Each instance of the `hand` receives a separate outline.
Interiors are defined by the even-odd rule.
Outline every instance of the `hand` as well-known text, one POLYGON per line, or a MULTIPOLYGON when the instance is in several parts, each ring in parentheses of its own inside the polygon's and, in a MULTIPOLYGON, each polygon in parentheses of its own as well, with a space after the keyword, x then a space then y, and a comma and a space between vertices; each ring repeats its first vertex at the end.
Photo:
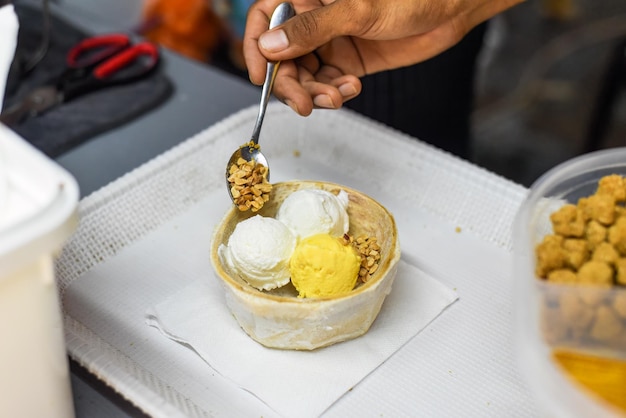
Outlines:
POLYGON ((340 108, 344 102, 357 96, 361 90, 360 77, 368 74, 415 64, 433 57, 459 42, 467 32, 480 23, 524 0, 292 0, 297 15, 277 28, 267 32, 270 15, 281 0, 257 0, 249 9, 243 45, 243 51, 251 82, 259 86, 264 80, 267 60, 282 61, 275 81, 273 94, 301 115, 308 116, 314 108, 340 108))

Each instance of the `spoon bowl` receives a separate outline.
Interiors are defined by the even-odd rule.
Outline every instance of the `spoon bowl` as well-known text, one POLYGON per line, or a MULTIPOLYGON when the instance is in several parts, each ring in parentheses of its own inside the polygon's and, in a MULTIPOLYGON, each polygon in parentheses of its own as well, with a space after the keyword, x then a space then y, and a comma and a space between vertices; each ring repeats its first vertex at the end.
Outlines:
MULTIPOLYGON (((259 111, 250 140, 239 147, 231 156, 227 164, 225 174, 228 192, 233 203, 236 204, 236 198, 233 194, 232 187, 233 185, 229 179, 232 173, 232 166, 239 166, 240 158, 245 161, 264 166, 266 170, 265 175, 265 179, 269 182, 269 165, 267 159, 262 153, 258 144, 260 133, 266 110, 270 97, 274 81, 280 62, 267 62, 266 77, 262 89, 259 111)), ((270 20, 269 29, 272 29, 280 25, 296 14, 291 3, 285 2, 278 5, 274 11, 270 20)))
MULTIPOLYGON (((267 167, 267 180, 269 180, 269 165, 265 156, 260 150, 260 147, 255 146, 249 142, 244 144, 232 154, 227 165, 226 176, 228 180, 230 167, 237 164, 237 161, 241 158, 247 161, 253 161, 257 164, 267 167)), ((232 199, 232 194, 230 191, 231 187, 227 187, 232 199)))

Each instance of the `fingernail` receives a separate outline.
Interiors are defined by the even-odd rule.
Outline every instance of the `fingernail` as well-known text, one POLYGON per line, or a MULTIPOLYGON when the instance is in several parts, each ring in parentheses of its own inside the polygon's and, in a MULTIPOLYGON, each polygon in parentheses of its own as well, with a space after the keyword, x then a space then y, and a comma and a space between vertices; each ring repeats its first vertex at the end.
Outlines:
POLYGON ((276 30, 267 32, 260 36, 259 41, 260 46, 265 50, 272 52, 276 52, 281 51, 285 49, 289 46, 289 41, 286 34, 283 30, 276 30))
POLYGON ((338 87, 339 92, 341 93, 343 97, 354 96, 357 92, 356 88, 350 83, 345 83, 338 87))
POLYGON ((334 108, 334 106, 331 99, 328 95, 323 94, 316 96, 313 100, 314 104, 319 107, 328 108, 334 108))
POLYGON ((289 100, 285 100, 285 104, 286 104, 293 110, 297 113, 298 113, 298 109, 295 103, 289 100))

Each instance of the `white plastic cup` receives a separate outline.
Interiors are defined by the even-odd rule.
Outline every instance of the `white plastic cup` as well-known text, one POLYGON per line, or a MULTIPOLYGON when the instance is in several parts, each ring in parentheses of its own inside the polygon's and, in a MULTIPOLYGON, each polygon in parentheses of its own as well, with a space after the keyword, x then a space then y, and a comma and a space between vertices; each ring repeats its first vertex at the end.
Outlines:
POLYGON ((0 123, 0 417, 31 417, 70 418, 74 416, 74 409, 59 298, 54 275, 54 257, 77 225, 78 187, 75 180, 64 170, 0 123))

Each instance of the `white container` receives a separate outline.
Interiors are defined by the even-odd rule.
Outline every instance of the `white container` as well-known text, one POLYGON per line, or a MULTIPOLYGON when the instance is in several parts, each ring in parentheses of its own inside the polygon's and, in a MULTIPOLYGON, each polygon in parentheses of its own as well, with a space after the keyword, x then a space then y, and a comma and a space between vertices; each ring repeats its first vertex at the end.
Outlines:
POLYGON ((78 186, 72 176, 6 127, 0 123, 0 417, 73 417, 74 411, 60 305, 54 274, 53 258, 77 225, 78 186))
MULTIPOLYGON (((568 418, 623 417, 623 411, 619 410, 576 383, 555 362, 552 355, 555 349, 563 348, 573 352, 596 356, 600 358, 626 361, 626 346, 622 340, 618 344, 591 342, 581 338, 561 338, 556 342, 547 337, 547 332, 568 324, 556 323, 550 310, 546 308, 550 302, 565 294, 573 295, 592 294, 602 303, 608 303, 618 295, 626 293, 626 287, 616 286, 606 289, 557 285, 537 279, 535 275, 535 247, 552 229, 549 215, 566 203, 576 204, 579 199, 594 193, 601 178, 613 174, 626 175, 626 147, 595 152, 564 162, 541 176, 532 186, 516 217, 513 234, 514 250, 514 267, 513 276, 515 280, 516 346, 521 371, 547 417, 568 418)), ((617 386, 612 389, 626 394, 626 386, 617 386)))

